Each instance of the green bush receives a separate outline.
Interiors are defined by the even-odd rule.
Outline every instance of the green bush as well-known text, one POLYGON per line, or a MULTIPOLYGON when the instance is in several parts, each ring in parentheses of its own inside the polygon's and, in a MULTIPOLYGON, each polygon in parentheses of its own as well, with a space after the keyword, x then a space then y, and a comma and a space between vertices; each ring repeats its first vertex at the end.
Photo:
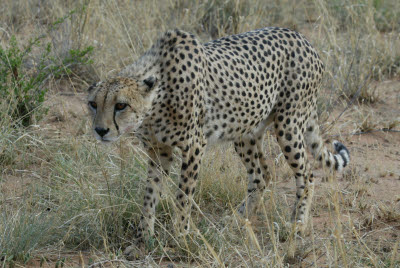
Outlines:
POLYGON ((50 78, 56 78, 71 73, 71 66, 83 65, 91 63, 90 56, 94 48, 90 46, 83 49, 70 49, 68 55, 62 59, 58 59, 52 55, 52 47, 51 43, 44 44, 40 41, 46 37, 43 35, 29 41, 27 45, 21 49, 15 37, 11 37, 8 48, 0 46, 0 98, 7 103, 0 111, 2 118, 8 117, 13 125, 17 125, 28 126, 33 123, 34 118, 39 119, 46 113, 46 109, 42 105, 45 99, 46 88, 46 84, 50 78), (40 55, 38 60, 29 66, 27 62, 31 57, 33 47, 40 51, 40 55))

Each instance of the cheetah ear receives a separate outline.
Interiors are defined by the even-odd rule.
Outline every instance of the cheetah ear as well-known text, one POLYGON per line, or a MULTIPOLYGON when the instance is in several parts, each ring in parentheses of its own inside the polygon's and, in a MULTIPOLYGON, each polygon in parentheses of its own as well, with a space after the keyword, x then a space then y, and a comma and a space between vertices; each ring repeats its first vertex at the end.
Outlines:
POLYGON ((86 90, 90 93, 97 85, 97 82, 95 83, 94 83, 86 90))
POLYGON ((156 89, 158 80, 156 76, 152 75, 142 81, 142 85, 141 94, 143 96, 145 103, 145 105, 151 105, 151 104, 156 96, 157 94, 157 90, 154 90, 156 89))
POLYGON ((149 92, 154 88, 157 81, 157 78, 155 76, 151 76, 143 80, 143 82, 146 87, 145 91, 148 93, 149 92))

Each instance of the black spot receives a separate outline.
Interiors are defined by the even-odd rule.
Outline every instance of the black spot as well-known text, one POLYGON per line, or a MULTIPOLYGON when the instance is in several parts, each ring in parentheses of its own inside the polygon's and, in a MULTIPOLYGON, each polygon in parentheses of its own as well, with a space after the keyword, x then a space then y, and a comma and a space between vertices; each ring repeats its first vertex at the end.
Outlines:
POLYGON ((311 145, 312 149, 317 149, 315 148, 319 145, 316 143, 314 143, 311 145))
POLYGON ((182 170, 186 170, 188 168, 188 164, 186 163, 182 163, 182 170))

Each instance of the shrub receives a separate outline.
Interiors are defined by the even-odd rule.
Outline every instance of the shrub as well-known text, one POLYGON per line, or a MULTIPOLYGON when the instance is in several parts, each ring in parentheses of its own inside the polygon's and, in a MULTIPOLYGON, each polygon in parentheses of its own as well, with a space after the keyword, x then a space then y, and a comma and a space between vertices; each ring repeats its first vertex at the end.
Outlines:
POLYGON ((52 47, 51 43, 44 44, 40 41, 46 37, 43 35, 27 42, 29 43, 21 49, 15 36, 11 37, 8 48, 0 47, 0 95, 1 99, 6 101, 6 106, 4 103, 0 113, 2 117, 8 117, 13 125, 17 125, 28 126, 33 123, 34 118, 38 119, 46 113, 46 109, 41 106, 45 99, 46 87, 46 82, 53 77, 59 77, 70 72, 70 67, 77 64, 86 64, 90 63, 90 55, 93 51, 93 47, 89 46, 81 50, 70 49, 68 56, 63 59, 59 60, 52 56, 52 47), (26 63, 34 47, 40 50, 39 60, 29 67, 26 63))

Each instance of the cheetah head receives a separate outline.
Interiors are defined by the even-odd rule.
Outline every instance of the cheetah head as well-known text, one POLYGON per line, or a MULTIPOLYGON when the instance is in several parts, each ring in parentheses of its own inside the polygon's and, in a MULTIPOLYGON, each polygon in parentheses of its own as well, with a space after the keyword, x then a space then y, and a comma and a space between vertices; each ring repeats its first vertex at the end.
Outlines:
POLYGON ((89 87, 88 105, 92 118, 93 126, 93 132, 96 139, 106 143, 115 141, 123 134, 129 132, 135 132, 141 125, 147 113, 150 111, 152 102, 155 96, 155 89, 157 85, 157 79, 153 76, 142 80, 138 80, 133 78, 117 77, 101 82, 95 84, 89 87))

